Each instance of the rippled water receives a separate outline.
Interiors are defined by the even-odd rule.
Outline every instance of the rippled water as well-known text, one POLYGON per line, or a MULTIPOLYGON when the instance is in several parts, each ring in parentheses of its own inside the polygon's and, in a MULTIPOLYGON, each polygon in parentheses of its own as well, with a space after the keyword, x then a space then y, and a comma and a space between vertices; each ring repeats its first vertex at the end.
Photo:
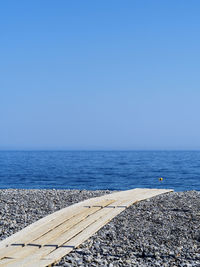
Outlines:
POLYGON ((34 188, 39 189, 43 188, 68 189, 88 189, 93 190, 98 189, 123 190, 137 187, 148 188, 172 188, 176 191, 191 190, 200 190, 200 151, 0 151, 0 188, 34 188), (164 177, 163 181, 159 183, 159 177, 164 177))

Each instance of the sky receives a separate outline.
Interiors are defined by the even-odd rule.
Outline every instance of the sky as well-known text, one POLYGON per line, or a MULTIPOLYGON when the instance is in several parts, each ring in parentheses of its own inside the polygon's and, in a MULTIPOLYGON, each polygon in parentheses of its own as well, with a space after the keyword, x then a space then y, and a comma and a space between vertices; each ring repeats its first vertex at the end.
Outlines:
POLYGON ((22 1, 9 0, 1 2, 0 13, 0 150, 10 149, 103 150, 200 150, 200 12, 200 1, 196 0, 189 1, 183 0, 149 0, 103 0, 99 1, 89 0, 68 1, 64 0, 46 0, 22 1))

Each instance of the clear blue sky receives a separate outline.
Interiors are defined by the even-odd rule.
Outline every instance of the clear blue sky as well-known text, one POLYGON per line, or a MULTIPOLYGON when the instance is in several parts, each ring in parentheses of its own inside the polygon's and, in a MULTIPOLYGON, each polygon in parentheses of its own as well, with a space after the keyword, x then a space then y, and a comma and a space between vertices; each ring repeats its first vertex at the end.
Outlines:
POLYGON ((11 1, 1 1, 0 16, 0 149, 200 149, 200 1, 170 0, 159 1, 127 0, 75 1, 57 0, 11 1))

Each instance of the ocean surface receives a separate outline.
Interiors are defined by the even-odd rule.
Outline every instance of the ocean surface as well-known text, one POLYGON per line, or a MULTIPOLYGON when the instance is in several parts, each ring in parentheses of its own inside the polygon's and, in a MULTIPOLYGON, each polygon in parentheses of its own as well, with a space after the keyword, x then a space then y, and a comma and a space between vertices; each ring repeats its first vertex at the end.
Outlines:
POLYGON ((120 190, 124 190, 134 188, 171 188, 176 191, 195 190, 200 190, 200 151, 0 151, 0 189, 10 188, 33 189, 80 189, 95 190, 99 189, 120 190), (159 181, 159 177, 163 177, 163 181, 159 181))

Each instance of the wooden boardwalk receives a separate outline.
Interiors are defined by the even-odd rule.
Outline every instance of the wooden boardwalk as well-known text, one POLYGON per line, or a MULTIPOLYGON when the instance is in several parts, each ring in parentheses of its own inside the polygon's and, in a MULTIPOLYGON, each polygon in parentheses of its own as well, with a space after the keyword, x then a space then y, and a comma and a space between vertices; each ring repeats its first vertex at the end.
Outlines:
POLYGON ((4 240, 0 242, 0 267, 6 266, 7 267, 38 267, 51 266, 57 262, 63 257, 90 237, 113 218, 125 209, 134 203, 154 196, 172 191, 173 190, 157 189, 132 189, 134 190, 123 191, 95 198, 92 198, 65 208, 43 218, 4 240))

